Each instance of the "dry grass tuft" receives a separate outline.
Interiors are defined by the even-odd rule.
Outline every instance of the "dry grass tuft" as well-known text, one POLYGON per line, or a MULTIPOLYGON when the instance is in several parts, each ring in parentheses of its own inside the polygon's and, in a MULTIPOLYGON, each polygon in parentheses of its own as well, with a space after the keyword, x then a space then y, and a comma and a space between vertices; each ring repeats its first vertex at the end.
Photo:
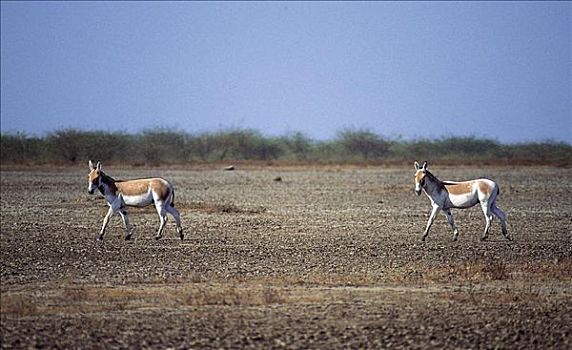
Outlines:
POLYGON ((286 298, 279 289, 267 287, 260 289, 259 288, 245 287, 231 285, 220 288, 202 288, 196 291, 192 291, 186 296, 185 303, 188 306, 205 306, 210 305, 233 306, 256 306, 278 304, 286 303, 286 298))
POLYGON ((62 298, 67 301, 70 302, 82 302, 87 300, 89 296, 88 293, 87 289, 82 287, 72 288, 73 287, 68 287, 63 290, 62 294, 62 298))
POLYGON ((248 208, 241 208, 235 205, 226 203, 220 204, 216 203, 194 202, 189 203, 177 203, 177 208, 181 209, 186 210, 198 211, 210 214, 222 214, 220 213, 229 214, 260 214, 264 213, 268 210, 264 207, 248 208))
POLYGON ((0 300, 0 314, 13 314, 22 317, 29 316, 37 313, 38 309, 32 297, 27 295, 19 294, 7 296, 4 295, 0 300))
POLYGON ((85 313, 130 310, 150 307, 177 308, 181 306, 258 306, 280 304, 289 302, 289 294, 281 287, 275 287, 246 284, 231 283, 222 285, 188 284, 158 285, 154 284, 113 287, 102 287, 86 285, 82 286, 66 286, 59 288, 2 293, 0 310, 2 314, 10 314, 20 316, 85 313))
POLYGON ((410 283, 481 283, 497 281, 552 281, 559 281, 570 280, 572 277, 572 259, 565 259, 557 261, 542 261, 519 263, 508 263, 502 260, 471 261, 461 265, 424 266, 425 265, 416 266, 412 265, 404 269, 399 269, 389 272, 384 278, 385 282, 410 283))
POLYGON ((510 269, 507 264, 502 261, 496 261, 492 262, 488 261, 480 268, 483 276, 485 280, 494 281, 502 281, 507 280, 511 278, 510 269))

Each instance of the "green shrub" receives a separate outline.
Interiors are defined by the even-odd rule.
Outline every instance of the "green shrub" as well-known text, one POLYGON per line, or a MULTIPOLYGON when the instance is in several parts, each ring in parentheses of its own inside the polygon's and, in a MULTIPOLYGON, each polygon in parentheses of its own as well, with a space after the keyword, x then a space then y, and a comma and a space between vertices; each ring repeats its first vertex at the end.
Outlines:
POLYGON ((350 158, 357 157, 358 159, 367 161, 379 159, 386 155, 390 147, 390 142, 387 141, 380 136, 369 130, 355 130, 347 129, 339 132, 335 141, 339 143, 350 158))
POLYGON ((314 163, 378 163, 382 161, 409 165, 414 159, 453 164, 552 164, 572 167, 572 145, 553 141, 512 144, 504 144, 485 138, 453 136, 434 140, 426 139, 412 140, 389 140, 367 129, 356 130, 348 129, 340 131, 334 140, 316 141, 299 132, 280 137, 267 137, 253 129, 234 129, 194 134, 166 129, 150 129, 132 135, 120 132, 86 131, 75 129, 62 129, 53 131, 44 137, 32 137, 22 133, 2 134, 0 138, 2 164, 35 164, 56 163, 73 164, 85 162, 89 159, 134 165, 186 164, 190 162, 239 161, 276 161, 314 163))
POLYGON ((45 146, 49 154, 49 159, 56 162, 73 163, 82 162, 88 159, 99 159, 111 162, 124 160, 130 151, 129 147, 130 143, 130 136, 122 133, 114 132, 113 133, 100 131, 83 131, 76 129, 61 129, 50 133, 45 140, 45 146))
POLYGON ((0 142, 1 158, 2 162, 17 164, 24 164, 32 162, 40 162, 46 155, 45 142, 42 138, 28 136, 24 133, 17 133, 15 134, 2 134, 0 137, 0 142))

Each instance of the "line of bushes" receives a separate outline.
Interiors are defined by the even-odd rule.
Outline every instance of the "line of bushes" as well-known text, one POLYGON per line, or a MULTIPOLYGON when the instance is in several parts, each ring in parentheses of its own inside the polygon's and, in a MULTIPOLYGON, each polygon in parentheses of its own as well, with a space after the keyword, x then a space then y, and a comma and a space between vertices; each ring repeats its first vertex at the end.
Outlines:
POLYGON ((291 163, 409 163, 414 159, 453 164, 549 164, 564 166, 572 166, 572 145, 562 142, 535 142, 508 144, 485 138, 452 136, 438 139, 404 140, 391 140, 366 129, 348 129, 340 131, 333 140, 321 141, 314 140, 299 132, 277 137, 268 137, 253 129, 232 129, 215 132, 193 133, 163 129, 153 129, 134 134, 120 132, 86 131, 75 129, 60 129, 41 137, 29 136, 24 133, 1 133, 1 159, 3 164, 72 164, 84 162, 88 159, 100 159, 108 163, 118 163, 136 166, 140 165, 153 166, 164 164, 204 163, 226 161, 257 161, 291 163))

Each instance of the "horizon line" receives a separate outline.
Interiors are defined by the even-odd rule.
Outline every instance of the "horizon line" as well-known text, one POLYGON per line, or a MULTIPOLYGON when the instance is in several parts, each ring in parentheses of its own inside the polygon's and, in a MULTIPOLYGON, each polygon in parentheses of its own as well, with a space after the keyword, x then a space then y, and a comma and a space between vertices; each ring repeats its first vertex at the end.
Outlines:
POLYGON ((343 127, 336 131, 334 136, 326 138, 314 137, 305 132, 297 130, 290 130, 280 134, 270 133, 266 133, 256 128, 231 126, 227 127, 220 127, 213 130, 190 131, 183 128, 172 126, 158 126, 141 129, 137 131, 85 128, 71 127, 65 127, 55 128, 50 131, 45 131, 40 134, 23 130, 4 130, 4 128, 0 128, 0 135, 22 135, 26 137, 30 137, 45 138, 60 131, 73 131, 89 133, 102 133, 130 135, 142 134, 148 132, 162 132, 193 135, 215 134, 220 133, 242 132, 247 131, 256 133, 265 138, 273 138, 286 137, 299 134, 311 141, 325 142, 335 140, 341 132, 364 132, 371 133, 387 141, 394 142, 414 142, 415 140, 424 141, 439 141, 456 138, 483 140, 491 141, 506 145, 516 144, 537 143, 563 143, 572 146, 572 136, 570 140, 563 140, 555 138, 546 138, 533 140, 529 139, 517 141, 503 141, 496 137, 474 134, 462 134, 446 133, 439 136, 432 135, 424 136, 412 136, 396 135, 390 136, 376 131, 370 127, 343 127))

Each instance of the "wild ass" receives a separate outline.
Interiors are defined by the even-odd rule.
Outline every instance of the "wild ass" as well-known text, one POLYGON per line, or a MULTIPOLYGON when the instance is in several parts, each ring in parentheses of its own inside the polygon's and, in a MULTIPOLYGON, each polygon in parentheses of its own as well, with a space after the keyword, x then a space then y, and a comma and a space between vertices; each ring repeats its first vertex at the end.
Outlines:
POLYGON ((183 230, 181 226, 180 217, 178 210, 174 208, 174 189, 171 183, 162 178, 148 178, 123 181, 114 179, 103 172, 101 162, 98 161, 96 165, 90 160, 89 165, 90 172, 88 176, 88 190, 89 194, 93 194, 97 188, 105 198, 109 206, 109 209, 104 219, 98 240, 102 240, 109 220, 116 212, 119 212, 125 226, 126 234, 125 239, 130 241, 132 234, 132 229, 127 216, 126 206, 144 207, 154 203, 156 209, 160 219, 160 225, 157 234, 155 238, 159 240, 162 236, 162 232, 167 220, 167 213, 171 214, 175 220, 178 232, 181 240, 184 238, 183 230))
POLYGON ((498 185, 494 181, 487 179, 478 179, 460 182, 446 181, 441 181, 435 177, 432 173, 427 170, 427 161, 421 166, 415 160, 415 193, 420 196, 422 189, 431 201, 432 209, 427 225, 421 240, 424 241, 437 214, 442 209, 453 231, 455 241, 457 240, 458 234, 450 209, 455 208, 466 209, 480 203, 483 212, 486 220, 486 225, 481 240, 485 240, 488 236, 489 231, 493 218, 493 214, 498 217, 501 223, 503 236, 508 240, 512 240, 511 236, 508 234, 506 224, 506 216, 504 212, 496 206, 496 201, 500 192, 498 185))

